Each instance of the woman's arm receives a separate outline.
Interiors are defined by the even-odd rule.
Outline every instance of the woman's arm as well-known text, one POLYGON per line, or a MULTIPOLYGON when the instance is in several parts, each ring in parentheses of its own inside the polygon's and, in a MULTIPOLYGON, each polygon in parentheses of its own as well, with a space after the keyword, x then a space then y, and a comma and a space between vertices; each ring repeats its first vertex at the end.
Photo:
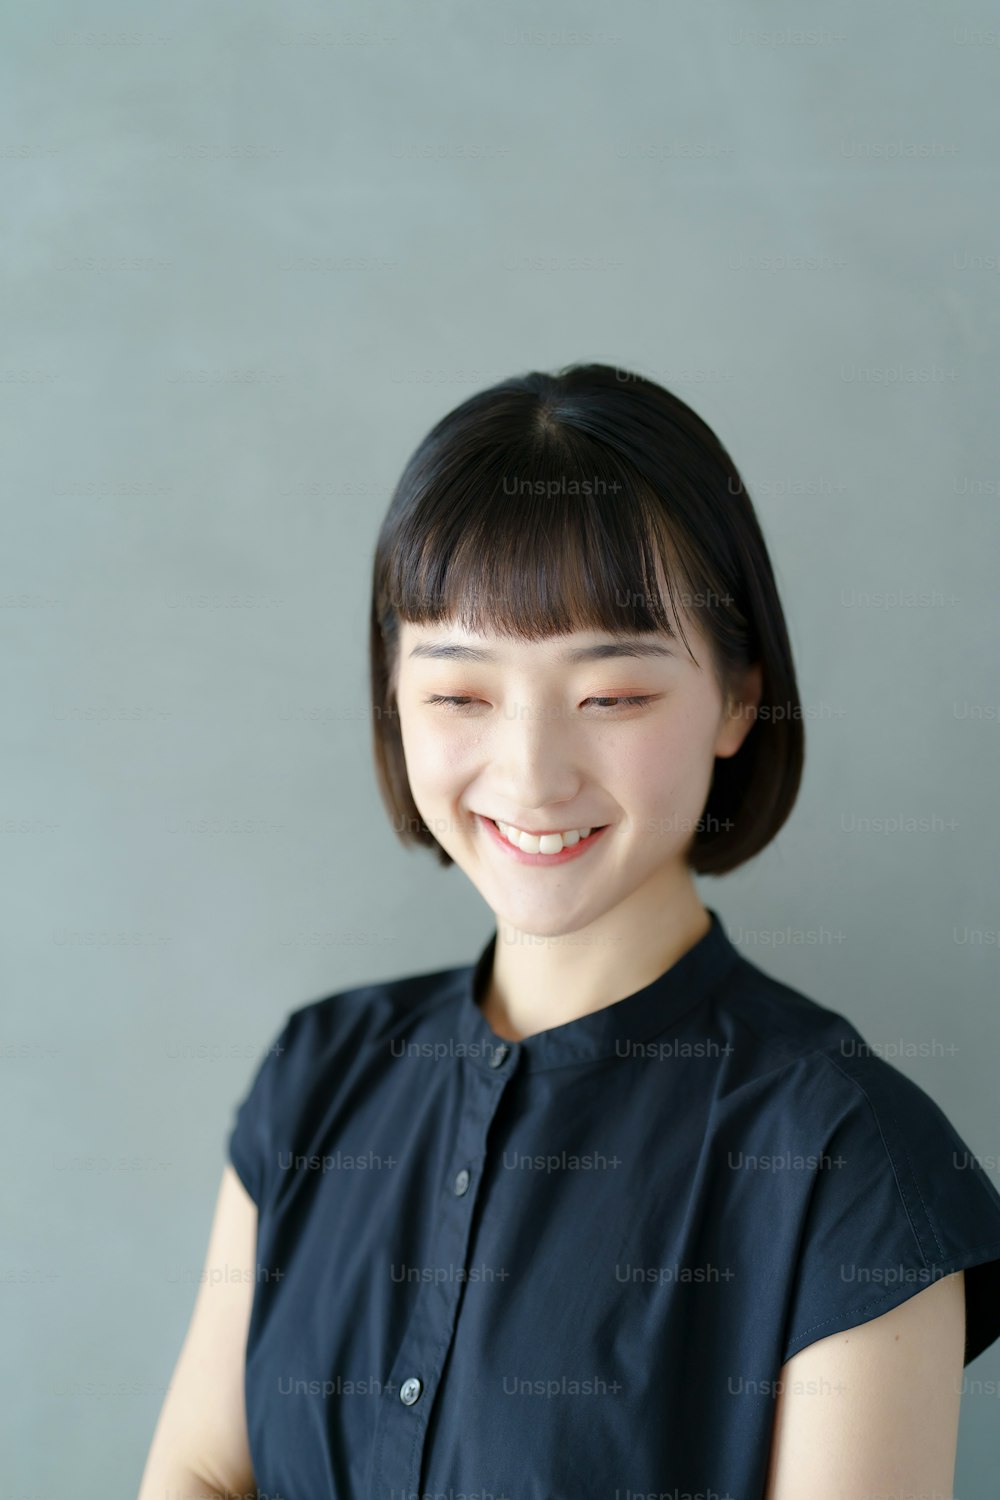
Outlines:
POLYGON ((860 1500, 875 1493, 886 1498, 917 1496, 922 1500, 952 1500, 963 1365, 965 1326, 964 1273, 960 1271, 933 1283, 880 1317, 806 1346, 782 1367, 765 1500, 860 1500))
POLYGON ((155 1430, 137 1500, 200 1500, 256 1493, 245 1419, 244 1384, 245 1346, 255 1283, 257 1208, 228 1162, 222 1174, 204 1269, 190 1323, 155 1430))

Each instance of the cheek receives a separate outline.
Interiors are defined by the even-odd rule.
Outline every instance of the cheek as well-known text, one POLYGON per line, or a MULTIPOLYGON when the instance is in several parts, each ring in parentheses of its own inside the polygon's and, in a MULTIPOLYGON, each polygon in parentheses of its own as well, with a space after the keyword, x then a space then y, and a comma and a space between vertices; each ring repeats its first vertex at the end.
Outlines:
POLYGON ((702 737, 693 723, 672 721, 658 725, 648 733, 622 740, 611 763, 619 778, 638 788, 647 788, 649 795, 656 797, 662 790, 685 783, 703 762, 706 753, 702 737))
POLYGON ((415 797, 422 793, 426 796, 447 795, 461 781, 470 756, 470 747, 463 737, 441 732, 425 722, 410 722, 401 718, 401 733, 408 777, 415 797))
POLYGON ((614 757, 607 762, 607 785, 615 790, 618 800, 638 816, 654 817, 659 820, 669 817, 671 827, 675 818, 696 819, 701 813, 714 769, 713 741, 707 723, 696 716, 685 716, 661 722, 655 730, 621 741, 614 757))

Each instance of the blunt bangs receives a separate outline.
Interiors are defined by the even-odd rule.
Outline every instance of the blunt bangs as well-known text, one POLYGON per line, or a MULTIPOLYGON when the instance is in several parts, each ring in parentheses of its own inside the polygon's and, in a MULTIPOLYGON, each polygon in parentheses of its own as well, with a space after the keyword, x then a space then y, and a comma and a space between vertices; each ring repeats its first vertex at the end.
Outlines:
POLYGON ((403 470, 377 540, 372 578, 370 658, 375 763, 380 792, 400 840, 433 848, 444 866, 453 862, 421 819, 409 789, 395 704, 400 624, 457 623, 471 632, 535 641, 577 630, 615 634, 665 631, 691 651, 684 622, 694 620, 708 642, 714 671, 725 695, 741 669, 761 661, 764 693, 753 724, 736 756, 718 759, 702 823, 693 836, 687 857, 694 872, 724 874, 773 839, 795 801, 804 755, 801 714, 785 626, 763 538, 739 475, 712 430, 683 402, 648 379, 604 365, 576 365, 551 376, 537 371, 499 384, 466 400, 432 427, 403 470))
POLYGON ((473 490, 464 481, 446 483, 404 524, 389 584, 397 616, 415 624, 454 619, 471 631, 535 640, 571 630, 671 629, 673 620, 663 607, 656 575, 657 527, 655 514, 632 476, 625 476, 624 466, 599 461, 586 473, 583 464, 562 460, 548 447, 533 462, 523 455, 511 455, 513 466, 499 475, 491 472, 478 478, 473 490), (618 511, 610 509, 606 497, 611 496, 618 511))

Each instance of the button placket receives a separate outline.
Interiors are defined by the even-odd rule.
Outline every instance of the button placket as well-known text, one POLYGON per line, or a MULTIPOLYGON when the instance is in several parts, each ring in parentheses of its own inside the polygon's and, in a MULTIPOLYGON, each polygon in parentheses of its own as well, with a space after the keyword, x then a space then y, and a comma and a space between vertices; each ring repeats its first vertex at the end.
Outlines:
MULTIPOLYGON (((377 1418, 370 1492, 373 1500, 390 1500, 401 1492, 416 1492, 420 1487, 424 1442, 438 1382, 453 1338, 459 1303, 465 1288, 464 1279, 454 1273, 446 1278, 422 1281, 410 1321, 390 1373, 377 1418)), ((465 1098, 456 1139, 454 1161, 470 1164, 456 1168, 440 1197, 440 1212, 435 1240, 427 1260, 434 1266, 466 1269, 472 1219, 483 1178, 487 1134, 503 1094, 513 1075, 516 1052, 505 1042, 484 1057, 488 1067, 466 1061, 462 1085, 465 1098)))

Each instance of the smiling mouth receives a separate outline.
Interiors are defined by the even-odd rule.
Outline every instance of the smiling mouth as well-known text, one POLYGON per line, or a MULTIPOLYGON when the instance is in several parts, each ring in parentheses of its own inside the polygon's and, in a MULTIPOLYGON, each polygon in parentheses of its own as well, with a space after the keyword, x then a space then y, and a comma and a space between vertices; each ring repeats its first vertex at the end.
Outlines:
POLYGON ((594 825, 564 830, 556 830, 540 834, 532 834, 496 819, 489 818, 502 837, 515 848, 530 854, 557 854, 566 849, 575 847, 608 825, 594 825))

